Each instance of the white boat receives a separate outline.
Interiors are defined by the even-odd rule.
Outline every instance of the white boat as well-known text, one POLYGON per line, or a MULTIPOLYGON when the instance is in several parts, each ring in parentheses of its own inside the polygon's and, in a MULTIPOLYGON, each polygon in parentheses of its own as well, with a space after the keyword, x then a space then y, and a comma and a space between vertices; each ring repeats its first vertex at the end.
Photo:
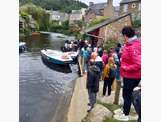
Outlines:
POLYGON ((20 53, 24 51, 25 51, 26 47, 26 43, 24 42, 19 42, 19 51, 20 53))
POLYGON ((24 42, 19 42, 19 47, 22 47, 26 45, 26 43, 24 42))
POLYGON ((70 56, 71 56, 71 57, 73 60, 72 64, 73 62, 74 64, 78 62, 78 56, 79 52, 77 51, 71 51, 69 52, 63 52, 66 54, 70 56))
POLYGON ((53 63, 58 64, 64 65, 72 63, 73 59, 72 60, 71 56, 66 53, 64 53, 60 51, 48 49, 44 49, 40 51, 42 52, 41 53, 42 57, 46 58, 48 61, 53 63))
POLYGON ((68 52, 63 52, 68 55, 69 55, 73 58, 77 57, 79 52, 77 51, 78 52, 72 51, 68 52))

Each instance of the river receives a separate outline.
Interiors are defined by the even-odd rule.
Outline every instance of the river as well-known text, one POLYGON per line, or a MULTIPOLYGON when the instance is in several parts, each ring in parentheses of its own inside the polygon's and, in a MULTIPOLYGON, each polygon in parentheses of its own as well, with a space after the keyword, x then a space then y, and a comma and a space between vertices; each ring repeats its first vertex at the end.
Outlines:
POLYGON ((24 39, 27 45, 27 51, 24 52, 19 54, 19 121, 22 122, 66 122, 66 119, 67 113, 71 98, 75 80, 78 76, 78 70, 77 65, 71 65, 68 67, 61 67, 57 65, 53 65, 46 62, 41 59, 40 50, 44 48, 48 48, 58 50, 60 50, 60 47, 64 44, 64 40, 71 38, 66 36, 63 38, 61 34, 51 33, 45 33, 38 36, 33 36, 27 37, 24 39))

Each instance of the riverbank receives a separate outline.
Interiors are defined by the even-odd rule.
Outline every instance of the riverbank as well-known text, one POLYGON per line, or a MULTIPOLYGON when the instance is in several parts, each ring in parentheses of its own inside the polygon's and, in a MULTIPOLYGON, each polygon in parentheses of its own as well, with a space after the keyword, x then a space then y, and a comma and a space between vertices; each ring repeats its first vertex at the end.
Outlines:
POLYGON ((71 100, 71 101, 67 117, 68 118, 68 122, 81 122, 84 117, 85 117, 87 113, 87 109, 88 105, 87 107, 88 100, 88 96, 86 88, 85 89, 86 84, 85 77, 87 76, 85 76, 78 78, 76 81, 75 86, 71 100))

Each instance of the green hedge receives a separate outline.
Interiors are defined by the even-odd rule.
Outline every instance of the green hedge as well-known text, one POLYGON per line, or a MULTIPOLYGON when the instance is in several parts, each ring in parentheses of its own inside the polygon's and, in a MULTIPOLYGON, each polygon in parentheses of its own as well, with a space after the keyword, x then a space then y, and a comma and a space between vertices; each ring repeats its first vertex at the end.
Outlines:
POLYGON ((119 42, 122 42, 113 38, 111 38, 109 39, 106 41, 105 41, 104 45, 104 49, 108 51, 111 49, 109 48, 115 48, 119 42))

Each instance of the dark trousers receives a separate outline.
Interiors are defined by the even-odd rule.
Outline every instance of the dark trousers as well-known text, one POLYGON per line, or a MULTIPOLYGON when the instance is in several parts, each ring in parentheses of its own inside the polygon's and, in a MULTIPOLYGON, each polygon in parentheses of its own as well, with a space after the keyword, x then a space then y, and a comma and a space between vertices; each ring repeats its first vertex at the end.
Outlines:
POLYGON ((88 89, 89 100, 91 108, 93 108, 96 102, 96 99, 97 93, 91 91, 91 89, 88 89))
POLYGON ((123 111, 125 115, 129 115, 130 110, 132 101, 132 96, 133 90, 137 85, 138 87, 138 85, 140 81, 140 79, 133 79, 127 78, 123 78, 123 98, 124 100, 123 111))
POLYGON ((104 80, 103 93, 104 97, 106 94, 106 90, 108 85, 108 96, 112 95, 111 94, 111 87, 115 78, 113 77, 114 78, 108 77, 110 78, 105 77, 104 80))

